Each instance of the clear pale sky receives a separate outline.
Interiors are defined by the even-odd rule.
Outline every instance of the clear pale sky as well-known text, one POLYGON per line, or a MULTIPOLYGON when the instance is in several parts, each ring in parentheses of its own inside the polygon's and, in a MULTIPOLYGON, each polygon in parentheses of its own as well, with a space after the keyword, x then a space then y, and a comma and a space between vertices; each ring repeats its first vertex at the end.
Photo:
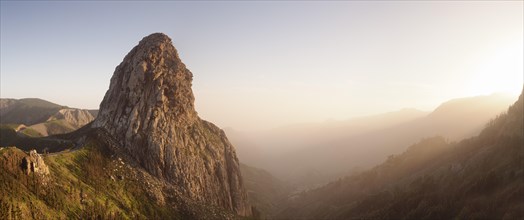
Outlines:
POLYGON ((184 63, 194 74, 193 88, 199 115, 223 127, 229 126, 239 129, 249 129, 271 127, 297 122, 338 119, 397 110, 407 107, 431 110, 441 103, 453 98, 502 92, 519 93, 523 84, 524 18, 522 1, 502 2, 426 2, 166 2, 7 2, 1 1, 1 80, 0 97, 5 98, 37 97, 68 106, 93 109, 98 107, 109 85, 109 80, 115 68, 140 39, 153 32, 163 32, 171 37, 184 63))

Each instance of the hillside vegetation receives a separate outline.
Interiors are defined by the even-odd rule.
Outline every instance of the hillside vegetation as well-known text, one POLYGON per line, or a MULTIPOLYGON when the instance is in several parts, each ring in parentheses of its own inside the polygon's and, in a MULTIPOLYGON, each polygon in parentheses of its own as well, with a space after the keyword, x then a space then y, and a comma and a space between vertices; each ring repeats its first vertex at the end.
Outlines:
POLYGON ((387 161, 372 169, 331 183, 323 187, 304 193, 298 197, 290 199, 287 205, 280 210, 277 219, 455 219, 521 219, 524 215, 524 138, 524 103, 522 93, 518 101, 503 114, 490 121, 478 136, 455 143, 450 143, 441 137, 426 139, 410 147, 403 154, 390 156, 387 161))
MULTIPOLYGON (((9 128, 15 131, 20 137, 44 137, 59 134, 65 134, 76 130, 94 120, 98 112, 97 110, 86 110, 70 108, 66 106, 58 105, 41 99, 31 98, 26 99, 0 99, 0 125, 4 129, 9 128)), ((5 144, 5 141, 0 142, 5 144)))
POLYGON ((89 129, 86 142, 77 150, 67 150, 56 153, 41 155, 46 164, 34 169, 41 169, 44 165, 49 170, 49 174, 41 174, 24 168, 24 158, 29 158, 29 154, 15 147, 0 148, 0 219, 193 219, 197 216, 203 216, 209 219, 219 219, 230 218, 231 214, 216 207, 207 206, 183 197, 176 189, 149 175, 123 153, 114 148, 102 132, 89 129), (164 190, 169 190, 171 196, 161 201, 157 200, 156 194, 164 190))
POLYGON ((30 125, 38 123, 45 121, 59 110, 67 107, 58 105, 57 104, 40 99, 32 98, 28 98, 26 99, 0 99, 0 124, 21 124, 30 125))

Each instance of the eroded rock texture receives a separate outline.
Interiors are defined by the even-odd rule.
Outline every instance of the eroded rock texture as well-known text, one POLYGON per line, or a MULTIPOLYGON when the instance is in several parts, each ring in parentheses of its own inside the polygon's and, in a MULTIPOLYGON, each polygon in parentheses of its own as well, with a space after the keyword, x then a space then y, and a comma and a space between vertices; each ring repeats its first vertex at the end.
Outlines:
POLYGON ((77 129, 89 123, 95 119, 95 118, 88 110, 76 109, 66 108, 68 109, 62 109, 48 119, 47 121, 59 120, 63 120, 76 129, 77 129))
POLYGON ((93 122, 93 127, 103 128, 118 141, 141 166, 154 176, 179 187, 185 195, 195 200, 218 206, 244 216, 251 215, 251 209, 248 204, 241 177, 238 160, 235 151, 222 130, 210 123, 199 118, 194 107, 194 98, 191 88, 192 74, 181 61, 169 37, 159 32, 143 38, 138 45, 132 49, 115 71, 108 90, 101 105, 97 119, 93 122))
POLYGON ((36 151, 37 150, 31 150, 28 156, 24 157, 22 160, 21 166, 24 171, 28 175, 32 173, 36 173, 35 174, 43 177, 44 176, 49 175, 49 169, 42 158, 36 151))

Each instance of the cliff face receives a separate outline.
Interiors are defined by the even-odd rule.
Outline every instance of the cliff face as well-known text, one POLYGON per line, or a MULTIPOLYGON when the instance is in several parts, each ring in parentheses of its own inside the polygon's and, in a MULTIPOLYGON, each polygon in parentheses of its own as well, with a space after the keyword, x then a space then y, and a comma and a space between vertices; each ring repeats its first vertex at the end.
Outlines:
POLYGON ((169 37, 163 34, 156 33, 142 39, 138 45, 132 49, 115 71, 108 90, 100 106, 99 114, 92 127, 105 129, 144 169, 154 176, 176 186, 188 197, 227 209, 244 216, 251 215, 251 209, 248 204, 240 173, 239 164, 235 151, 222 130, 214 125, 199 118, 194 108, 194 98, 191 88, 192 74, 181 61, 169 37))

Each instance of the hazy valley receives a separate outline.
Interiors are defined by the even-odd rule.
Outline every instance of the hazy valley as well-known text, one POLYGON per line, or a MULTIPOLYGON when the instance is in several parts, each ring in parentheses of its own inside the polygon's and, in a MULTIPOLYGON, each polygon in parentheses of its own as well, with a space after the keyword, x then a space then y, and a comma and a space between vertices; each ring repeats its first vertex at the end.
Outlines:
POLYGON ((146 1, 0 1, 0 220, 108 219, 241 220, 430 220, 462 219, 485 220, 524 220, 524 1, 146 1))
POLYGON ((339 178, 357 171, 369 168, 386 160, 388 156, 402 152, 410 145, 422 139, 437 136, 445 137, 449 141, 454 142, 477 135, 489 120, 502 113, 515 101, 513 97, 502 95, 491 95, 475 97, 456 99, 443 103, 432 112, 424 112, 413 109, 407 109, 378 115, 363 117, 342 121, 293 125, 255 134, 244 134, 231 128, 226 130, 228 136, 237 149, 240 161, 252 165, 266 169, 288 183, 301 187, 317 186, 339 178))
POLYGON ((431 112, 409 109, 340 121, 291 125, 251 134, 229 128, 223 131, 208 122, 202 121, 194 110, 190 84, 192 76, 179 59, 166 35, 154 34, 145 38, 129 54, 117 69, 100 110, 82 110, 59 105, 40 99, 0 99, 2 120, 0 141, 2 148, 2 218, 101 218, 105 219, 134 218, 228 219, 243 216, 258 219, 297 219, 398 218, 408 212, 408 218, 433 219, 439 216, 521 216, 522 201, 509 196, 522 194, 522 165, 523 130, 522 95, 515 104, 513 98, 505 95, 494 95, 455 99, 444 103, 431 112), (464 192, 464 187, 473 187, 471 191, 450 204, 440 201, 445 192, 428 194, 428 183, 464 192), (508 205, 491 214, 477 208, 490 205, 474 196, 485 191, 508 205), (404 212, 393 206, 409 197, 415 200, 402 205, 404 212), (449 182, 458 175, 465 178, 462 183, 449 182), (494 163, 491 155, 507 162, 503 164, 494 163), (471 200, 480 203, 472 208, 464 204, 471 200), (503 147, 502 154, 488 153, 503 147), (60 209, 67 202, 68 210, 60 209), (175 86, 163 86, 164 81, 175 86), (168 126, 157 131, 157 126, 168 126))
MULTIPOLYGON (((510 219, 521 214, 522 177, 523 118, 522 94, 517 102, 505 96, 494 95, 454 100, 445 103, 430 113, 410 109, 338 122, 327 122, 319 124, 294 125, 269 131, 282 147, 284 143, 300 147, 300 142, 289 142, 298 137, 310 138, 305 143, 332 143, 323 148, 316 144, 286 152, 278 159, 263 156, 280 152, 265 153, 257 140, 230 128, 224 130, 237 150, 242 177, 250 205, 254 207, 255 218, 284 219, 337 219, 358 218, 385 219, 400 218, 399 213, 409 212, 410 218, 434 219, 438 216, 473 216, 488 217, 505 216, 510 219), (467 193, 449 203, 442 201, 445 192, 428 192, 430 186, 444 186, 467 193), (499 202, 508 204, 505 209, 497 209, 489 213, 478 208, 499 202), (357 148, 345 143, 362 143, 373 151, 359 152, 357 148), (407 210, 398 212, 394 206, 384 209, 383 204, 398 204, 407 210), (483 195, 497 200, 488 202, 477 195, 483 195), (253 167, 252 163, 262 165, 266 170, 253 167), (460 119, 462 123, 460 127, 452 125, 460 119), (404 198, 414 198, 406 204, 404 198), (462 182, 451 181, 461 177, 462 182), (465 111, 466 105, 474 108, 465 111), (280 139, 289 136, 288 142, 280 139), (336 156, 344 151, 343 157, 336 156)), ((168 193, 183 197, 177 190, 165 192, 165 183, 148 173, 123 149, 105 132, 86 128, 70 133, 63 131, 47 137, 29 136, 17 130, 15 124, 23 122, 14 120, 2 125, 1 134, 4 176, 3 188, 22 193, 16 196, 8 192, 2 202, 4 209, 26 217, 45 213, 47 217, 56 216, 60 218, 82 218, 94 215, 112 218, 179 216, 175 218, 232 218, 225 213, 212 217, 208 214, 217 212, 205 205, 178 198, 168 199, 177 209, 162 208, 167 202, 159 202, 157 193, 168 193), (35 162, 41 157, 45 163, 43 173, 20 166, 26 157, 35 162), (57 209, 67 201, 79 201, 70 207, 71 213, 57 209), (31 155, 7 146, 16 146, 25 150, 35 149, 43 155, 31 155), (84 215, 72 214, 81 211, 84 215)), ((39 124, 49 115, 56 115, 63 107, 55 108, 44 116, 39 116, 41 104, 25 104, 27 118, 44 118, 33 122, 39 124)), ((65 120, 75 122, 85 119, 84 115, 78 114, 65 120)), ((50 103, 39 99, 37 103, 50 103)))

